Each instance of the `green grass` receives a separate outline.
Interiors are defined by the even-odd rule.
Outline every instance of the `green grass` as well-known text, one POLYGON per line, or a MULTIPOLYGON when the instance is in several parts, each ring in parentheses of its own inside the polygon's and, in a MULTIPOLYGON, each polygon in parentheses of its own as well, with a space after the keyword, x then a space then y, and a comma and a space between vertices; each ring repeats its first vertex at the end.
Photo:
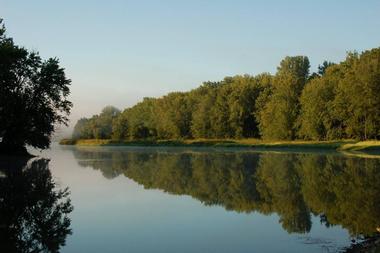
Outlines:
POLYGON ((328 150, 351 151, 371 151, 380 152, 380 141, 362 141, 348 140, 326 141, 303 141, 299 140, 291 141, 265 141, 258 139, 197 139, 175 140, 142 140, 132 141, 128 140, 124 141, 118 141, 106 139, 98 139, 78 140, 64 139, 60 141, 61 145, 97 146, 182 146, 205 147, 244 147, 261 150, 292 149, 315 149, 328 150))
POLYGON ((72 139, 61 139, 59 142, 60 145, 76 145, 76 141, 72 139))
POLYGON ((353 143, 349 143, 342 145, 339 149, 339 150, 344 151, 376 151, 376 152, 380 151, 380 141, 374 140, 372 141, 362 141, 353 143))
POLYGON ((120 141, 105 139, 98 139, 78 140, 64 139, 60 141, 60 145, 94 146, 129 146, 152 147, 201 147, 224 148, 238 148, 247 149, 255 151, 296 152, 333 152, 337 151, 345 155, 366 158, 371 158, 380 159, 380 141, 363 141, 347 140, 325 141, 305 141, 301 140, 289 141, 265 141, 258 139, 197 139, 175 140, 140 140, 134 141, 128 140, 124 141, 120 141))

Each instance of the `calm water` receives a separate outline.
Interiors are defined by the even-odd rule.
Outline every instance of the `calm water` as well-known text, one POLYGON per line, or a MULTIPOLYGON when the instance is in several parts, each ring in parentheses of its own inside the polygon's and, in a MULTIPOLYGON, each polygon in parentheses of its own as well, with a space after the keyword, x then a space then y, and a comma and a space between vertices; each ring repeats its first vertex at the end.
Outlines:
MULTIPOLYGON (((20 207, 24 210, 21 225, 8 233, 35 235, 35 214, 43 221, 44 235, 50 234, 55 244, 66 239, 66 246, 61 248, 61 252, 221 252, 337 252, 350 243, 351 239, 373 234, 380 225, 380 159, 346 156, 336 153, 261 153, 239 150, 194 149, 170 148, 90 147, 63 147, 55 146, 50 150, 39 154, 51 160, 28 161, 28 166, 23 163, 3 162, 1 175, 2 199, 2 223, 10 221, 20 207), (70 195, 66 197, 65 192, 47 187, 56 181, 60 189, 69 188, 70 195), (14 176, 9 168, 18 166, 25 169, 14 176), (16 188, 20 192, 17 198, 13 193, 16 188)), ((25 247, 32 247, 21 244, 23 240, 30 240, 35 247, 40 247, 35 236, 28 236, 22 240, 16 238, 12 242, 25 247)))

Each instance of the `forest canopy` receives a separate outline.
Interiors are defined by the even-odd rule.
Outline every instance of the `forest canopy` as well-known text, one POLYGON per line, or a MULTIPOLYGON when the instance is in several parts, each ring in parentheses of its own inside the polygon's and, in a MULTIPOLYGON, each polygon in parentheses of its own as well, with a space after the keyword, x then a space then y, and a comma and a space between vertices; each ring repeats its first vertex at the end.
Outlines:
POLYGON ((317 73, 310 73, 310 65, 308 57, 304 56, 285 57, 280 63, 275 74, 264 73, 255 76, 241 75, 226 78, 217 82, 205 82, 199 87, 188 92, 173 92, 159 98, 145 98, 133 107, 120 111, 113 107, 106 107, 101 113, 90 118, 83 118, 78 121, 73 132, 73 139, 103 139, 126 140, 157 139, 218 138, 262 138, 268 140, 292 140, 296 139, 317 140, 328 140, 348 138, 361 139, 376 139, 380 137, 380 47, 359 53, 348 53, 345 60, 337 64, 326 61, 319 65, 317 73))

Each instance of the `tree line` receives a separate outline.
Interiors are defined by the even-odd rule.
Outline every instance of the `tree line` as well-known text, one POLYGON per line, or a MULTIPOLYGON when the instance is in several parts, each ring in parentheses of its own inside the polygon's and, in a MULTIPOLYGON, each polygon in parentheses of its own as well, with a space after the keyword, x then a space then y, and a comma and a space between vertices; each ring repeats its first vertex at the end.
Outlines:
POLYGON ((155 139, 216 138, 261 138, 269 140, 292 140, 296 139, 325 140, 348 138, 363 139, 377 139, 380 135, 380 47, 358 53, 348 53, 345 60, 337 64, 325 61, 318 68, 318 72, 310 73, 310 65, 308 57, 304 56, 285 57, 280 63, 275 74, 263 73, 255 76, 247 75, 240 75, 225 78, 217 82, 205 82, 199 87, 188 92, 173 92, 159 98, 146 98, 134 106, 121 111, 111 106, 105 107, 101 113, 90 118, 82 118, 74 126, 73 139, 103 139, 126 140, 155 139))

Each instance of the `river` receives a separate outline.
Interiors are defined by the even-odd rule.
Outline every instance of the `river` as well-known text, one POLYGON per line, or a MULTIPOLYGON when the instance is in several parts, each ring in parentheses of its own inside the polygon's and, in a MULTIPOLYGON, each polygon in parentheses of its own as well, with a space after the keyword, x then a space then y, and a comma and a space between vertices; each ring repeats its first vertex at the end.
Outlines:
MULTIPOLYGON (((50 192, 68 190, 65 194, 48 208, 42 204, 33 204, 33 210, 43 207, 39 215, 53 217, 51 209, 61 214, 56 220, 54 230, 60 229, 59 241, 54 233, 50 236, 63 253, 80 252, 184 252, 243 252, 316 252, 338 252, 350 245, 352 240, 360 241, 364 236, 373 235, 380 226, 380 159, 371 156, 365 157, 349 156, 336 152, 255 152, 245 149, 134 147, 82 147, 53 145, 51 149, 41 153, 35 150, 30 152, 50 160, 34 158, 34 162, 22 163, 13 167, 22 166, 23 183, 10 173, 11 162, 2 163, 2 192, 18 191, 33 192, 29 189, 40 182, 41 166, 52 175, 43 181, 54 182, 56 188, 45 190, 50 192), (24 183, 33 179, 35 173, 37 180, 33 183, 24 183), (66 202, 73 208, 60 208, 66 202)), ((3 197, 3 211, 14 220, 15 206, 32 205, 16 202, 3 197)), ((29 224, 35 224, 29 220, 30 216, 25 216, 21 230, 13 233, 29 234, 38 233, 31 229, 24 228, 29 224)), ((45 242, 38 242, 38 236, 31 236, 36 238, 34 244, 40 246, 45 242)), ((49 227, 52 222, 45 222, 44 226, 49 227)), ((24 247, 22 241, 14 241, 24 247)))

